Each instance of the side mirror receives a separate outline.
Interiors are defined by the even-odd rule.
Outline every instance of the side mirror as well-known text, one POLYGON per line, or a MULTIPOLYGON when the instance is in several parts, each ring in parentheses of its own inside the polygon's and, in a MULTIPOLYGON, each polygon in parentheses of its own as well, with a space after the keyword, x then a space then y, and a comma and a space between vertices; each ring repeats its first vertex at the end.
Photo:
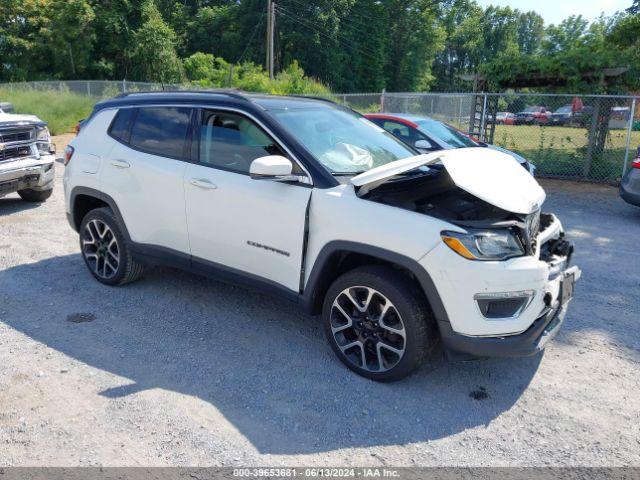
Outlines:
POLYGON ((427 140, 422 139, 424 140, 419 140, 414 143, 414 147, 417 149, 422 150, 429 150, 433 149, 433 145, 427 140))
POLYGON ((268 180, 284 182, 300 182, 305 183, 306 177, 299 175, 292 174, 293 166, 291 160, 279 155, 272 155, 254 159, 250 166, 250 177, 255 180, 268 180))

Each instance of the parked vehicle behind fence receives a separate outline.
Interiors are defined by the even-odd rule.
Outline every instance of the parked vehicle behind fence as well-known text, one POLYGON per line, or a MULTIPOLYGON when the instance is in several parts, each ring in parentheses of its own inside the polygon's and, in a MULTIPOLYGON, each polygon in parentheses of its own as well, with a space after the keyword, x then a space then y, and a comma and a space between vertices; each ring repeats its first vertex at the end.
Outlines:
POLYGON ((632 159, 631 166, 622 179, 620 186, 620 196, 628 203, 636 206, 640 206, 640 147, 638 147, 635 159, 632 159))
POLYGON ((510 112, 497 112, 496 115, 496 119, 495 123, 499 125, 514 125, 515 123, 515 114, 514 114, 510 112))
POLYGON ((51 196, 53 190, 54 174, 55 146, 52 144, 47 124, 35 116, 4 113, 0 110, 0 197, 17 192, 23 200, 33 202, 42 202, 51 196))
POLYGON ((546 124, 548 121, 550 113, 547 108, 539 106, 531 106, 516 114, 515 121, 515 125, 537 125, 546 124))
POLYGON ((485 147, 500 151, 509 155, 533 175, 535 174, 535 166, 519 155, 504 148, 477 141, 455 127, 431 118, 409 114, 385 113, 383 114, 365 114, 367 118, 394 135, 399 139, 423 153, 427 153, 443 149, 464 148, 485 147))
MULTIPOLYGON (((139 278, 147 265, 167 264, 278 293, 306 307, 309 312, 321 314, 326 337, 340 361, 359 374, 378 381, 395 381, 409 374, 430 357, 440 339, 448 351, 466 356, 519 356, 536 354, 558 333, 581 270, 570 265, 573 249, 555 215, 540 211, 546 195, 534 178, 505 154, 485 148, 453 149, 421 154, 360 115, 330 101, 220 91, 203 93, 177 92, 129 94, 99 103, 65 153, 64 186, 68 221, 79 234, 82 257, 91 274, 104 285, 121 285, 139 278)), ((254 328, 262 328, 258 317, 254 328)))

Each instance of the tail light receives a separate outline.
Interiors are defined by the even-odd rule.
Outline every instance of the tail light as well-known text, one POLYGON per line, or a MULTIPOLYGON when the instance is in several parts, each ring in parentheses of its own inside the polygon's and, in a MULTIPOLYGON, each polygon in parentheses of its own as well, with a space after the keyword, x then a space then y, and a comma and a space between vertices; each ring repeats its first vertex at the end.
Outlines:
POLYGON ((636 158, 633 160, 631 165, 633 169, 634 168, 640 169, 640 147, 638 147, 637 154, 636 158))
POLYGON ((74 153, 74 149, 72 146, 68 146, 65 148, 64 155, 64 166, 68 165, 71 160, 74 153))

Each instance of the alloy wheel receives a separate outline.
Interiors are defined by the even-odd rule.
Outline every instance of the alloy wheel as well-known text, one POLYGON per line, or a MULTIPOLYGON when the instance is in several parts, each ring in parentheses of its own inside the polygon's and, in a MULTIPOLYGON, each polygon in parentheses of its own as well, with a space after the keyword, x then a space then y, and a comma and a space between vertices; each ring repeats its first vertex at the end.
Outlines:
POLYGON ((120 250, 117 239, 112 230, 105 222, 97 219, 93 219, 86 224, 83 234, 82 245, 83 254, 87 263, 96 275, 104 279, 109 279, 115 276, 120 263, 120 250))
POLYGON ((406 332, 401 316, 391 301, 381 293, 373 288, 362 286, 354 286, 344 290, 337 295, 331 307, 330 327, 335 341, 343 355, 355 366, 370 372, 383 372, 391 369, 399 363, 404 355, 406 347, 406 332))

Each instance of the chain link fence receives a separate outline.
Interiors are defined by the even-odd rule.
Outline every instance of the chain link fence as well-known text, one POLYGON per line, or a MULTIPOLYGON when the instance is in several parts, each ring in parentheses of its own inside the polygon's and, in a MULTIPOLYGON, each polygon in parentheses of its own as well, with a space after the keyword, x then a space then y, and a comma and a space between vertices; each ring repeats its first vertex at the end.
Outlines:
POLYGON ((384 112, 426 117, 447 123, 483 142, 494 144, 518 153, 537 166, 537 175, 605 183, 618 183, 640 144, 640 112, 637 97, 539 94, 409 93, 383 93, 374 94, 353 94, 333 95, 335 99, 362 113, 384 112))
MULTIPOLYGON (((640 98, 628 96, 565 95, 545 94, 441 93, 381 93, 332 94, 330 98, 363 113, 385 112, 427 117, 447 123, 483 142, 494 144, 518 153, 537 166, 537 175, 606 183, 617 183, 623 175, 640 143, 640 98)), ((30 89, 36 91, 60 90, 100 99, 130 92, 193 89, 198 87, 183 85, 121 81, 43 81, 0 85, 9 89, 30 89)))
POLYGON ((98 98, 96 99, 109 98, 124 93, 128 93, 144 91, 157 91, 168 90, 191 89, 196 87, 174 84, 166 84, 147 82, 133 82, 124 80, 120 81, 96 80, 74 80, 70 81, 39 81, 12 83, 0 84, 0 86, 5 87, 10 90, 20 90, 29 89, 37 91, 63 91, 98 98))

